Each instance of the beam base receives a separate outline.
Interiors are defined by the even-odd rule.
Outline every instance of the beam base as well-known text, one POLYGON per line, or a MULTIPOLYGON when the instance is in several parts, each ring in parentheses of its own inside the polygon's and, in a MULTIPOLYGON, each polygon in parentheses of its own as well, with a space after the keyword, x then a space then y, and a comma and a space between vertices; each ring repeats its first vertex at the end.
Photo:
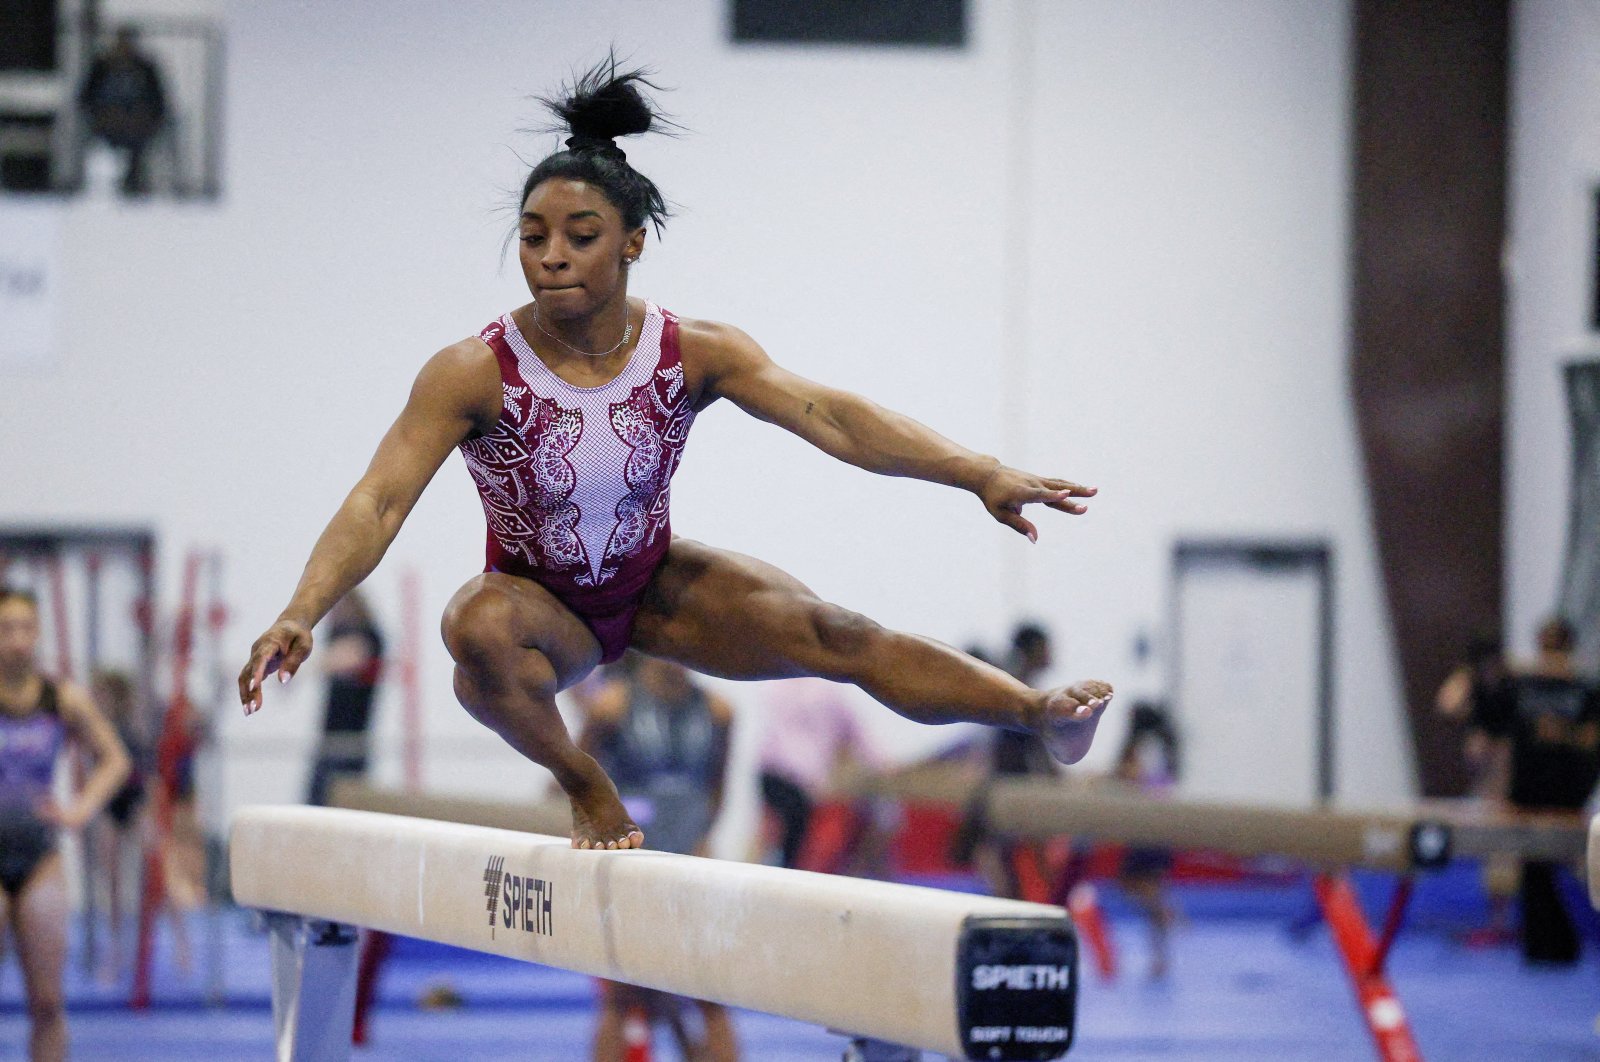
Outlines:
POLYGON ((921 1062, 923 1056, 920 1050, 863 1038, 856 1038, 850 1043, 843 1056, 843 1062, 921 1062))

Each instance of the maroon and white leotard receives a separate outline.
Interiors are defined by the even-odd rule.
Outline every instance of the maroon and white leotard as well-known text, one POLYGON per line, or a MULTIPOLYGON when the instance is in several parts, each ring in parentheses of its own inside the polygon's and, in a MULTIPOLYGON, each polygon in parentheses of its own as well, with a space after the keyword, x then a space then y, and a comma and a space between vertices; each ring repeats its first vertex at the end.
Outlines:
POLYGON ((628 646, 639 601, 670 545, 670 480, 679 463, 694 414, 684 382, 676 318, 648 301, 635 351, 619 376, 599 387, 579 387, 562 380, 539 359, 508 313, 479 333, 498 358, 503 388, 503 413, 492 431, 461 444, 460 449, 479 490, 488 525, 486 569, 526 577, 544 586, 585 622, 601 643, 603 663, 617 659, 628 646))

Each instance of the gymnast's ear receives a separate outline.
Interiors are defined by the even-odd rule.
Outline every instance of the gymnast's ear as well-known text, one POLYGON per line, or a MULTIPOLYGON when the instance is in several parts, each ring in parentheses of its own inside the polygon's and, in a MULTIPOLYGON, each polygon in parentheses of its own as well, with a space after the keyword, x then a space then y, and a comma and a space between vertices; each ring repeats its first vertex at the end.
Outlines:
POLYGON ((646 228, 640 225, 628 234, 625 240, 623 251, 623 260, 625 265, 635 264, 641 256, 645 245, 646 235, 646 228))

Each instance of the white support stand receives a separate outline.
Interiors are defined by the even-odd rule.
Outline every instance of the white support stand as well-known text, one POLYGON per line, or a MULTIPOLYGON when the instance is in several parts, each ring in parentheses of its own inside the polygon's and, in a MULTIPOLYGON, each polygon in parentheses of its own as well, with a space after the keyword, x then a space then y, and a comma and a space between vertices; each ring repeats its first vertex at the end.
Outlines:
POLYGON ((337 923, 278 913, 266 914, 270 934, 273 981, 272 998, 278 1062, 346 1062, 350 1059, 359 948, 357 930, 337 923))

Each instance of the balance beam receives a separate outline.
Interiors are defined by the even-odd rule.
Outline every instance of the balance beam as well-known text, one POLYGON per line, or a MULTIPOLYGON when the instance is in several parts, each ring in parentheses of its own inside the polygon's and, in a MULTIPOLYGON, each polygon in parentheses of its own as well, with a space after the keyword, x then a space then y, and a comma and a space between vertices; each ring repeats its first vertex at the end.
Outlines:
POLYGON ((1454 858, 1477 858, 1498 854, 1558 862, 1582 860, 1588 835, 1582 817, 1574 814, 1485 811, 1437 803, 1398 811, 1275 808, 1263 806, 1153 799, 1107 787, 1093 790, 1035 782, 1000 782, 991 787, 987 803, 988 822, 995 831, 1021 839, 1042 839, 1061 836, 1173 847, 1209 849, 1244 856, 1269 854, 1293 858, 1320 868, 1360 866, 1403 873, 1436 868, 1454 858))
POLYGON ((355 947, 344 927, 359 926, 425 939, 815 1023, 877 1045, 929 1050, 967 1059, 1054 1059, 1071 1046, 1077 985, 1076 938, 1061 909, 915 887, 654 852, 578 852, 563 838, 340 809, 253 806, 236 815, 230 831, 230 866, 235 899, 274 916, 274 1003, 280 1062, 317 1062, 348 1058, 355 947))
MULTIPOLYGON (((1412 894, 1411 875, 1443 866, 1455 858, 1506 855, 1528 860, 1580 862, 1587 846, 1591 898, 1600 905, 1600 819, 1588 825, 1579 814, 1492 811, 1459 803, 1433 802, 1393 812, 1324 808, 1277 808, 1250 804, 1151 799, 1119 784, 1071 784, 1036 781, 998 781, 986 786, 962 765, 934 763, 880 775, 846 778, 840 788, 850 795, 888 797, 979 810, 993 835, 1027 842, 1065 838, 1184 849, 1206 849, 1244 856, 1285 856, 1315 868, 1312 886, 1358 999, 1360 1013, 1384 1062, 1417 1062, 1421 1056, 1385 966, 1412 894), (1344 871, 1356 865, 1400 874, 1381 931, 1372 928, 1344 871)), ((1076 879, 1070 874, 1055 884, 1054 895, 1069 896, 1076 879)))

